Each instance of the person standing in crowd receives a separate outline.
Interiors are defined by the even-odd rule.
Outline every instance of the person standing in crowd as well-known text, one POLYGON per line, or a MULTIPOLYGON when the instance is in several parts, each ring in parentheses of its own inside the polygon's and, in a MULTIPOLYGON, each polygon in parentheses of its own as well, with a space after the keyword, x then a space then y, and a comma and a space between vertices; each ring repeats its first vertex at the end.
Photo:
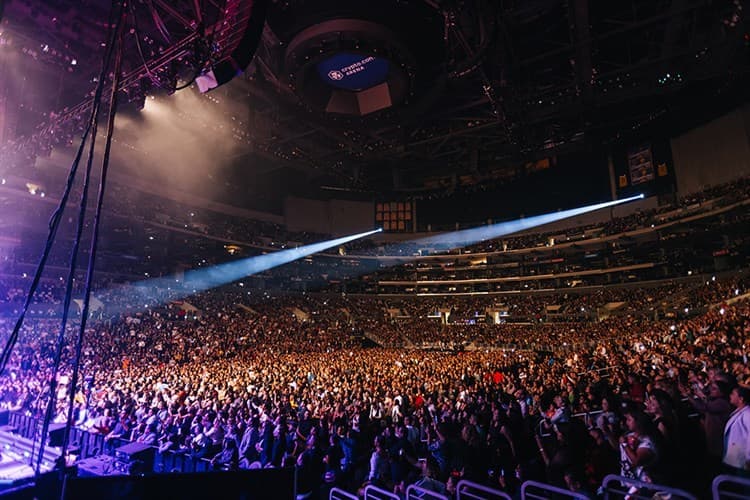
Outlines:
POLYGON ((649 429, 651 421, 647 415, 635 409, 631 409, 625 413, 625 421, 628 432, 620 437, 620 459, 622 476, 648 482, 654 482, 653 471, 658 459, 658 451, 649 429))
POLYGON ((257 445, 260 441, 261 437, 260 428, 260 419, 256 416, 252 416, 249 424, 245 430, 242 437, 239 448, 239 453, 240 459, 243 465, 246 468, 252 463, 259 459, 259 454, 257 449, 257 445))
POLYGON ((728 473, 745 477, 750 477, 750 405, 750 389, 738 386, 730 393, 730 403, 736 408, 729 417, 724 430, 724 447, 723 464, 728 473))
POLYGON ((388 483, 390 474, 387 452, 384 445, 384 438, 381 436, 376 436, 374 440, 374 449, 371 455, 370 462, 370 466, 367 478, 368 481, 377 485, 385 487, 388 483))
POLYGON ((703 391, 694 390, 690 394, 684 387, 680 388, 684 396, 688 397, 688 401, 693 408, 701 414, 706 447, 706 467, 708 474, 712 477, 719 473, 724 444, 724 429, 733 408, 729 401, 730 387, 726 382, 718 380, 709 384, 707 396, 703 391))

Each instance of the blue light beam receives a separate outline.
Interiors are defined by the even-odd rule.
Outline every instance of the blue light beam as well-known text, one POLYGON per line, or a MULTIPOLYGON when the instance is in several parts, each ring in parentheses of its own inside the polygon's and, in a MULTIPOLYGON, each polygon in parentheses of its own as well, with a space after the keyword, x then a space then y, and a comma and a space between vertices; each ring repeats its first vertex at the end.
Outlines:
MULTIPOLYGON (((192 292, 185 295, 212 289, 236 281, 242 278, 268 270, 294 261, 299 259, 382 231, 382 228, 366 232, 289 249, 221 264, 205 269, 195 269, 185 272, 183 281, 186 288, 190 288, 192 292)), ((160 278, 142 281, 136 285, 140 287, 154 287, 166 289, 174 286, 176 279, 173 275, 167 278, 160 278)))
POLYGON ((185 282, 194 289, 200 291, 206 290, 230 283, 239 279, 268 270, 349 242, 381 232, 382 228, 370 231, 303 246, 297 248, 284 250, 218 265, 211 268, 191 270, 185 273, 185 282))
POLYGON ((533 228, 586 213, 644 198, 643 194, 632 197, 551 213, 469 229, 447 233, 415 240, 411 242, 421 245, 439 245, 448 249, 453 249, 471 245, 483 241, 492 239, 533 228))

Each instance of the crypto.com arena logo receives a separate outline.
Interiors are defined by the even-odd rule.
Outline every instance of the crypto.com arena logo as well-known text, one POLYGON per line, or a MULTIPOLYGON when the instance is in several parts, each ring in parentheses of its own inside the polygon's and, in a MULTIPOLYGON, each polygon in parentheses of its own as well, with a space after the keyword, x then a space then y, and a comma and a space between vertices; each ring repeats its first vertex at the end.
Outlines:
POLYGON ((332 80, 338 81, 343 79, 344 78, 344 74, 340 71, 336 70, 333 70, 328 72, 328 77, 332 80))
POLYGON ((339 81, 360 72, 365 71, 368 65, 376 60, 374 56, 368 56, 368 57, 342 68, 335 70, 330 70, 327 74, 330 79, 334 81, 339 81))

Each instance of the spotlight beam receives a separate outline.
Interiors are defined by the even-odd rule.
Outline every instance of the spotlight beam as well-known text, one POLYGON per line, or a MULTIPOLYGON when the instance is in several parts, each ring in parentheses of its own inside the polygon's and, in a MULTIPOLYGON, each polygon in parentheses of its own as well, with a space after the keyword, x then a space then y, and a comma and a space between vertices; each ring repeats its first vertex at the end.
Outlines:
POLYGON ((643 194, 632 197, 551 213, 485 226, 447 233, 415 240, 410 244, 431 245, 438 245, 442 248, 453 249, 471 245, 479 242, 492 239, 533 228, 568 218, 644 198, 643 194))
MULTIPOLYGON (((185 272, 184 283, 191 291, 185 295, 218 287, 251 275, 259 273, 291 262, 299 259, 382 231, 382 228, 366 232, 307 245, 292 249, 288 249, 218 265, 204 269, 196 269, 185 272)), ((160 278, 142 281, 137 284, 143 291, 150 290, 155 287, 165 289, 174 285, 176 279, 174 276, 170 278, 160 278)))

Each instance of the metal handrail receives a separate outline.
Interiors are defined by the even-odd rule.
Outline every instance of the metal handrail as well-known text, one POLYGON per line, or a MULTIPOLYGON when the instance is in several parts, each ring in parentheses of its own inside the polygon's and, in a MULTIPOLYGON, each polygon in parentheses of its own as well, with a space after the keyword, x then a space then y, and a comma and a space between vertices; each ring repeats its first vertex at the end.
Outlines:
POLYGON ((457 485, 457 500, 471 499, 476 500, 492 500, 496 499, 501 500, 511 500, 510 496, 504 492, 467 480, 461 480, 457 485), (474 492, 477 491, 488 494, 486 495, 480 495, 474 492))
POLYGON ((548 495, 542 496, 529 492, 529 488, 535 488, 544 492, 553 493, 557 495, 561 495, 576 500, 590 500, 588 496, 567 490, 543 483, 529 480, 524 482, 521 487, 521 499, 524 500, 530 499, 539 500, 546 500, 550 497, 548 495))
POLYGON ((395 494, 373 485, 367 485, 364 490, 364 500, 400 500, 399 496, 395 494))
POLYGON ((617 475, 611 474, 604 478, 602 485, 604 492, 604 500, 610 500, 610 493, 616 493, 626 495, 632 499, 640 499, 649 500, 653 498, 653 494, 638 494, 637 491, 629 492, 633 488, 639 489, 643 488, 653 492, 662 492, 670 494, 672 499, 698 500, 693 494, 681 489, 666 486, 659 484, 646 482, 617 475), (608 484, 616 482, 621 484, 620 488, 610 488, 608 484))
POLYGON ((750 479, 728 475, 719 475, 712 481, 712 496, 713 500, 743 499, 748 497, 748 493, 750 492, 750 479), (721 485, 728 483, 745 489, 741 492, 727 491, 721 491, 721 485))
POLYGON ((405 500, 420 499, 425 498, 429 499, 438 500, 449 500, 447 496, 424 488, 413 484, 407 487, 405 500), (414 493, 414 496, 411 494, 414 493))
POLYGON ((359 500, 357 496, 345 491, 337 487, 335 487, 330 490, 329 495, 329 500, 359 500))

